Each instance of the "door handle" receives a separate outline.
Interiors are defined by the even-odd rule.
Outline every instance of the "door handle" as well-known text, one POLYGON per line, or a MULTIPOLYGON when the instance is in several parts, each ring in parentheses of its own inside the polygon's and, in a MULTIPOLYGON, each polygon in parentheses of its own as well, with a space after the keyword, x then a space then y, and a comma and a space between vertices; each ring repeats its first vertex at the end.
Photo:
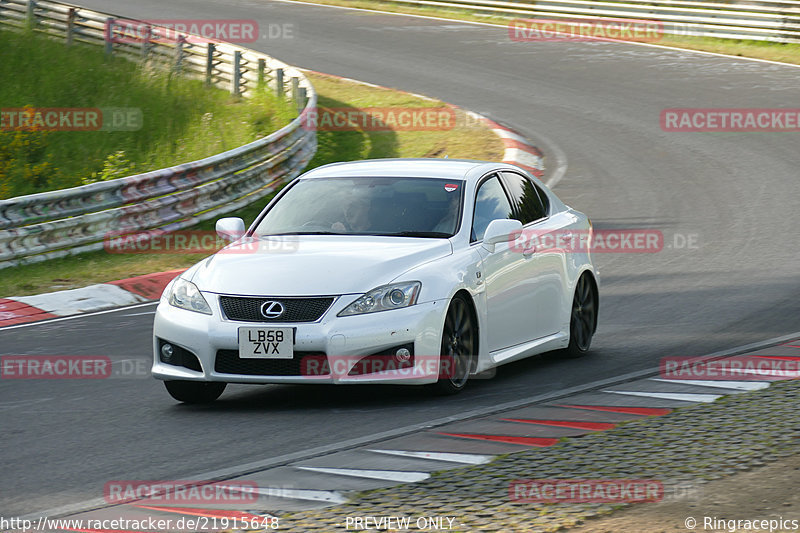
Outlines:
POLYGON ((536 250, 536 246, 532 245, 531 246, 527 248, 522 251, 523 256, 527 258, 531 256, 536 250))

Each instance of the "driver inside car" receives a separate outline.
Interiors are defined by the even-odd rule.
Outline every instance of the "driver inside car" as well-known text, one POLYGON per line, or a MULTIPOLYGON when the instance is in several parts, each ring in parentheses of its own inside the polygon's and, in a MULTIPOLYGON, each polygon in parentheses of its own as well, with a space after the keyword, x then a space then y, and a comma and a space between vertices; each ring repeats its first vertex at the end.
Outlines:
POLYGON ((345 233, 359 233, 367 231, 371 225, 369 214, 370 208, 370 202, 364 198, 354 198, 348 203, 344 210, 344 222, 334 222, 330 228, 334 231, 345 233))

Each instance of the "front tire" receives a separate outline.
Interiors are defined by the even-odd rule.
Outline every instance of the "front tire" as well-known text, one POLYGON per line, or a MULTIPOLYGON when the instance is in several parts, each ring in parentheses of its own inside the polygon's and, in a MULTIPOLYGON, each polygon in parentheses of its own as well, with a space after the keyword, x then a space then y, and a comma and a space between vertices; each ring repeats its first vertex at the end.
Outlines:
POLYGON ((451 302, 446 315, 442 333, 441 352, 439 367, 439 379, 435 385, 435 391, 442 395, 453 395, 463 390, 468 380, 474 355, 478 345, 477 323, 469 301, 462 294, 457 294, 451 302))
POLYGON ((201 404, 210 403, 217 399, 224 391, 227 384, 222 382, 203 382, 176 380, 163 382, 169 394, 175 399, 181 402, 189 404, 201 404))
POLYGON ((590 349, 592 338, 596 328, 598 304, 598 298, 593 283, 588 274, 583 274, 579 279, 576 287, 571 309, 570 326, 570 339, 568 347, 560 352, 565 358, 576 358, 584 356, 590 349))

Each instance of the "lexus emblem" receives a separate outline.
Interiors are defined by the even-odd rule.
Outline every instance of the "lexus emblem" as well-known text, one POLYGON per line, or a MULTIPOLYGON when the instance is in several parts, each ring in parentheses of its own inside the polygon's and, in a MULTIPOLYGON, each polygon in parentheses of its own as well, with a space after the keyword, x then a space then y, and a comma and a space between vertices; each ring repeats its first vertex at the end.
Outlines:
POLYGON ((280 302, 274 301, 266 301, 261 305, 260 310, 262 316, 268 319, 276 319, 280 317, 284 314, 285 310, 284 306, 280 302))

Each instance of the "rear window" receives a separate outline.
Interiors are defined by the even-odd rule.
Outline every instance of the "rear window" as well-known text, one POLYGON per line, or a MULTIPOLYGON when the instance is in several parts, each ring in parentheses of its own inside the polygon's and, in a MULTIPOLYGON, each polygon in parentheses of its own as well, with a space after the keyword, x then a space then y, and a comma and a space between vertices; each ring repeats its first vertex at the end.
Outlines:
POLYGON ((530 179, 519 174, 511 172, 503 172, 502 176, 512 202, 512 213, 511 217, 523 223, 523 225, 546 217, 548 212, 548 206, 545 202, 547 197, 530 179))

